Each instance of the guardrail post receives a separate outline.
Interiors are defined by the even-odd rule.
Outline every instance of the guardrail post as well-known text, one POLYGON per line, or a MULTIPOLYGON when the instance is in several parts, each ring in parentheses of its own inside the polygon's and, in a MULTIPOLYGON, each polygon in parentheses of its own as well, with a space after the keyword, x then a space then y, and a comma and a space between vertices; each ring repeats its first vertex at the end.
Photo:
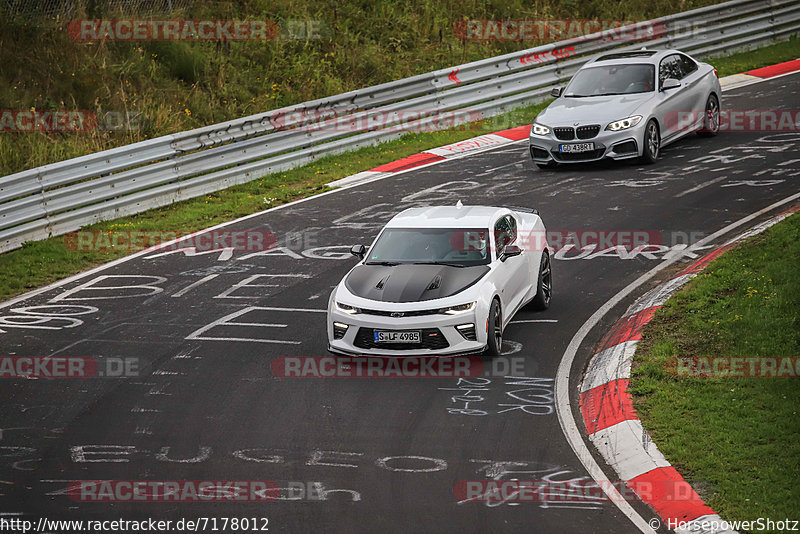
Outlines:
POLYGON ((39 187, 39 194, 41 199, 40 204, 44 213, 46 223, 45 228, 49 238, 53 233, 53 224, 51 220, 50 213, 47 202, 47 198, 45 192, 44 182, 44 178, 41 173, 37 173, 37 179, 39 187))
POLYGON ((770 42, 776 42, 777 40, 776 24, 775 17, 776 4, 775 0, 767 0, 768 5, 770 14, 769 22, 772 35, 770 42))

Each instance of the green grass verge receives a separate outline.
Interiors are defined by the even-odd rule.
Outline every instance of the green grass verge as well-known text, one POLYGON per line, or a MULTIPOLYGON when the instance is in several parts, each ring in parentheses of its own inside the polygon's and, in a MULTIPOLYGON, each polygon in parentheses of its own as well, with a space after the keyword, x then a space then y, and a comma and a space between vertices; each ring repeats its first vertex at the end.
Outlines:
MULTIPOLYGON (((207 196, 178 203, 125 218, 99 223, 85 229, 97 231, 132 231, 137 230, 190 232, 265 209, 269 207, 324 191, 326 183, 423 150, 506 128, 530 123, 546 103, 517 109, 513 112, 449 131, 408 134, 400 139, 345 154, 322 158, 314 163, 285 172, 272 174, 243 185, 223 190, 207 196)), ((0 301, 128 254, 129 250, 102 252, 78 252, 70 250, 65 246, 63 236, 27 244, 23 248, 0 255, 0 301)), ((747 68, 767 65, 800 56, 800 39, 751 52, 710 60, 720 72, 737 68, 741 61, 752 59, 759 62, 747 68)))
MULTIPOLYGON (((0 110, 90 110, 101 116, 107 112, 134 114, 135 127, 129 130, 112 128, 77 134, 5 134, 0 137, 0 176, 124 144, 203 126, 543 44, 530 41, 461 41, 453 30, 453 22, 469 19, 587 19, 644 20, 721 2, 723 0, 630 0, 623 2, 560 0, 494 0, 423 0, 342 2, 338 0, 223 0, 194 2, 189 11, 172 13, 171 18, 200 19, 264 19, 284 24, 291 20, 315 20, 325 26, 320 39, 231 42, 142 41, 78 42, 69 37, 62 23, 33 18, 10 21, 0 9, 0 110)), ((74 19, 131 18, 129 14, 108 7, 108 2, 95 1, 82 13, 83 2, 75 2, 74 19)))
POLYGON ((724 57, 708 59, 704 60, 717 68, 719 77, 722 77, 743 72, 754 69, 800 58, 800 37, 793 37, 786 41, 751 51, 738 53, 724 57))
POLYGON ((800 470, 800 380, 792 378, 679 378, 667 370, 676 356, 720 356, 751 357, 800 356, 800 277, 797 272, 800 255, 800 215, 795 215, 720 256, 700 275, 668 300, 646 327, 634 359, 631 387, 635 405, 643 424, 665 456, 697 490, 710 506, 726 520, 796 519, 800 488, 797 483, 800 470))

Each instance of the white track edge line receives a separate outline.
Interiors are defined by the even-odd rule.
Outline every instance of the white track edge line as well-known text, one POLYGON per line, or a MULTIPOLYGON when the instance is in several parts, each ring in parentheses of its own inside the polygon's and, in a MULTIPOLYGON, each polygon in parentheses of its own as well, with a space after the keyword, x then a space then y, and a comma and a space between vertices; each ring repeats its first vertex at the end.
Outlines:
MULTIPOLYGON (((728 86, 727 90, 732 90, 737 89, 758 83, 773 80, 787 76, 800 73, 800 70, 793 71, 765 78, 761 78, 757 77, 753 80, 748 80, 734 85, 728 86)), ((726 88, 721 88, 725 93, 726 88)))
MULTIPOLYGON (((555 382, 556 412, 565 437, 576 455, 592 477, 601 487, 615 505, 645 534, 653 534, 655 531, 629 503, 623 499, 614 486, 600 483, 605 478, 605 474, 589 450, 573 416, 570 404, 569 385, 569 373, 580 345, 588 334, 610 310, 636 289, 667 267, 679 261, 679 256, 664 261, 629 284, 599 308, 594 313, 573 336, 559 364, 555 382)), ((740 226, 783 205, 800 198, 800 193, 796 193, 741 219, 728 225, 698 242, 697 245, 704 245, 740 226)))

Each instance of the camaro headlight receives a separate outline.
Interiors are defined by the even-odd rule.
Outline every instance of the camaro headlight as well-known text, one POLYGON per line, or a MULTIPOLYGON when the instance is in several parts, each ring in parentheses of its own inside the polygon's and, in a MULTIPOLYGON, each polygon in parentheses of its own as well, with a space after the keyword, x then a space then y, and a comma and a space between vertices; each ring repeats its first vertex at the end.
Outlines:
POLYGON ((452 315, 463 312, 468 311, 474 308, 475 302, 459 305, 446 308, 443 308, 440 312, 445 314, 452 315))
POLYGON ((344 304, 337 301, 335 305, 338 310, 344 313, 351 314, 355 314, 360 313, 359 308, 344 304))
POLYGON ((550 128, 547 127, 537 123, 534 123, 532 129, 533 133, 537 135, 546 135, 550 133, 550 128))
POLYGON ((627 129, 632 127, 638 124, 641 120, 643 116, 632 116, 630 117, 612 122, 606 126, 605 130, 615 131, 619 131, 627 129))

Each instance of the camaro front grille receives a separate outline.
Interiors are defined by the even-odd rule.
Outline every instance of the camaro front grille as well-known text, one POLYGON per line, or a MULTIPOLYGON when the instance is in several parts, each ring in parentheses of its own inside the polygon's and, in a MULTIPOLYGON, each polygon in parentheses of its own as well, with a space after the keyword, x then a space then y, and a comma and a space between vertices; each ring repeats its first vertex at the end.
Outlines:
POLYGON ((401 312, 395 312, 379 310, 363 309, 362 307, 361 313, 372 315, 391 317, 412 317, 432 315, 440 314, 442 309, 436 309, 420 310, 401 312))
POLYGON ((378 343, 374 341, 374 329, 364 327, 360 327, 357 333, 353 344, 358 348, 367 349, 372 349, 377 348, 393 350, 427 349, 432 350, 448 348, 450 346, 442 332, 437 328, 430 328, 420 329, 420 343, 378 343))
POLYGON ((600 129, 600 125, 587 125, 585 126, 579 126, 576 130, 578 139, 590 139, 594 137, 599 133, 600 129))

